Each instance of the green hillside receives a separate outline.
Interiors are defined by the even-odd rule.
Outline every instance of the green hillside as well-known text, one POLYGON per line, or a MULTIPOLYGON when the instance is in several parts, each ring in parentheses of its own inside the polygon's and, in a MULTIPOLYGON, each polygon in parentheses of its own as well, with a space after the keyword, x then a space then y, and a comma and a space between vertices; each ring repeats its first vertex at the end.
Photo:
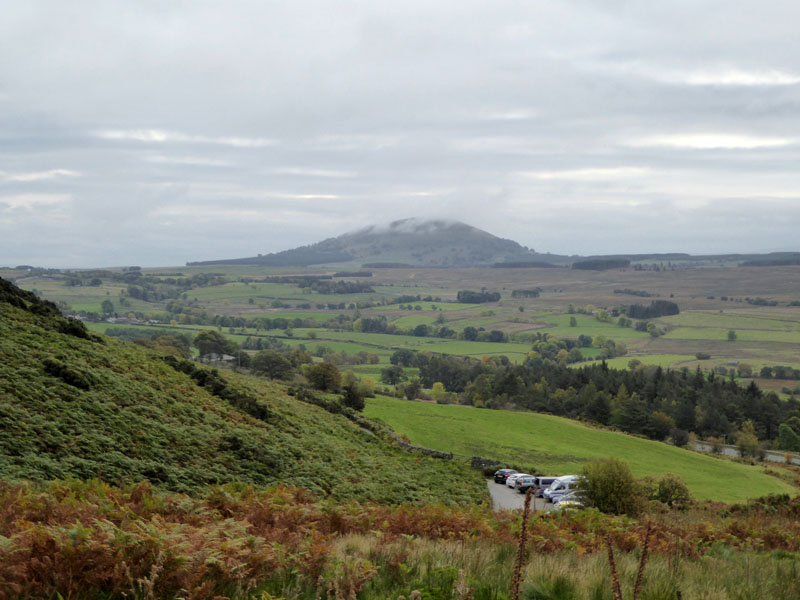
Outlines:
POLYGON ((636 476, 659 475, 669 472, 678 474, 684 479, 695 498, 734 502, 775 493, 797 493, 796 488, 764 473, 763 467, 749 466, 696 453, 665 444, 614 432, 587 427, 578 422, 558 417, 534 413, 479 409, 465 406, 445 405, 380 398, 368 402, 365 414, 380 419, 417 444, 468 456, 477 455, 535 467, 539 473, 556 475, 579 472, 585 462, 597 458, 613 456, 627 462, 636 476))
POLYGON ((482 500, 486 491, 480 478, 462 464, 410 453, 386 442, 345 418, 288 396, 284 387, 264 380, 197 367, 187 361, 170 359, 139 346, 92 334, 80 322, 63 319, 53 305, 0 279, 0 478, 5 480, 102 479, 116 485, 146 479, 163 488, 191 492, 205 485, 240 480, 257 484, 286 483, 306 487, 323 495, 394 503, 433 500, 468 502, 482 500), (451 481, 445 493, 439 481, 451 481))

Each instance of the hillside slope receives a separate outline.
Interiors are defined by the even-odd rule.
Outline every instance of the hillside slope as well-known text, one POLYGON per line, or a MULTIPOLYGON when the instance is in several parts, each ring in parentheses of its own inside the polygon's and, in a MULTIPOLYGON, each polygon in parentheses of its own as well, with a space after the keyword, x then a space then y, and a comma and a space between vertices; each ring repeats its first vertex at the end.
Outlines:
POLYGON ((386 442, 344 418, 289 397, 280 386, 260 379, 199 370, 193 378, 180 370, 197 369, 189 362, 171 361, 139 346, 88 333, 81 323, 63 319, 53 305, 0 279, 0 478, 6 480, 46 480, 72 477, 82 479, 97 477, 116 485, 146 479, 163 488, 191 492, 205 485, 239 480, 256 484, 290 483, 336 498, 350 497, 392 503, 425 500, 480 501, 485 493, 482 481, 464 465, 410 453, 386 442), (451 482, 445 493, 441 480, 451 482))
POLYGON ((431 267, 457 267, 490 266, 497 262, 533 260, 539 255, 513 241, 497 237, 489 233, 457 221, 405 219, 393 222, 386 227, 372 226, 310 245, 281 252, 254 257, 189 263, 193 265, 228 264, 241 264, 271 266, 306 266, 316 264, 359 261, 368 265, 375 263, 391 263, 431 267))

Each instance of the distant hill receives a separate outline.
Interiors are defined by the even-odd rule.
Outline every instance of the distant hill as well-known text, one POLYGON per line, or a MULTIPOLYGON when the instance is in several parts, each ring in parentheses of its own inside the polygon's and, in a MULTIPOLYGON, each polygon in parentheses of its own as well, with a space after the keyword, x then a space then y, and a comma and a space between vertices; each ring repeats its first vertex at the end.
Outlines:
POLYGON ((284 386, 264 379, 215 370, 134 345, 88 332, 81 322, 63 318, 54 306, 0 278, 0 481, 98 478, 117 485, 148 479, 157 487, 194 493, 209 484, 242 481, 259 485, 285 483, 305 487, 327 496, 396 503, 429 500, 459 503, 482 500, 486 485, 466 465, 409 452, 342 416, 288 396, 284 386))
POLYGON ((513 240, 505 239, 458 221, 448 220, 426 220, 412 218, 396 221, 384 226, 374 225, 309 245, 274 253, 250 257, 188 262, 187 266, 238 265, 289 267, 301 267, 345 263, 357 268, 470 267, 527 268, 569 267, 578 264, 573 268, 624 268, 634 263, 652 263, 675 262, 687 266, 707 266, 714 263, 737 263, 741 266, 768 266, 795 265, 800 263, 800 253, 788 252, 765 254, 692 255, 684 253, 661 253, 571 256, 540 253, 522 246, 513 240))
POLYGON ((496 263, 537 261, 541 263, 547 263, 547 256, 538 254, 511 240, 499 238, 487 232, 457 221, 406 219, 393 222, 386 226, 372 226, 313 244, 281 252, 253 257, 187 263, 193 265, 234 264, 270 266, 306 266, 318 264, 357 262, 369 266, 462 267, 491 266, 496 263))

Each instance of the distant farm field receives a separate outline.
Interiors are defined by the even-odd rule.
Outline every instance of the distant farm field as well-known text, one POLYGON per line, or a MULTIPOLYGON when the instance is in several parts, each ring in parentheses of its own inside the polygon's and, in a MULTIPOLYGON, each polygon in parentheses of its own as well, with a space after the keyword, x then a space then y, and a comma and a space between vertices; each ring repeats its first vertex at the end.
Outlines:
MULTIPOLYGON (((628 354, 608 361, 609 366, 624 368, 634 356, 645 364, 708 370, 738 362, 748 364, 758 372, 764 365, 797 365, 800 358, 800 308, 789 303, 800 300, 797 268, 716 268, 585 272, 568 269, 371 269, 372 277, 343 279, 370 284, 374 292, 347 294, 320 294, 294 284, 263 280, 275 276, 333 276, 343 265, 293 269, 218 265, 145 270, 144 274, 158 277, 157 290, 145 301, 119 279, 103 275, 101 285, 70 286, 66 274, 16 274, 22 287, 35 290, 44 297, 66 303, 68 314, 82 313, 91 320, 102 317, 102 302, 109 299, 117 316, 135 316, 143 323, 150 321, 189 323, 174 330, 192 334, 203 329, 217 329, 237 343, 266 334, 290 344, 326 345, 338 352, 372 352, 380 355, 382 364, 396 348, 475 357, 505 355, 515 363, 524 360, 537 334, 572 340, 584 335, 595 339, 593 348, 580 348, 585 358, 597 358, 603 339, 624 343, 628 354), (591 310, 624 313, 626 306, 668 298, 681 308, 678 315, 648 319, 657 326, 654 335, 618 325, 615 316, 603 321, 578 311, 591 310), (256 317, 316 320, 321 327, 263 331, 254 323, 256 317), (501 293, 500 301, 481 304, 455 303, 458 291, 483 289, 501 293), (503 332, 512 343, 467 342, 463 339, 465 327, 503 332), (358 319, 386 319, 386 323, 407 335, 350 331, 358 319), (409 335, 418 325, 446 326, 460 339, 409 335), (202 272, 213 277, 208 284, 188 289, 164 282, 177 278, 184 282, 202 272), (246 329, 219 324, 222 317, 242 317, 249 321, 246 329), (394 303, 401 296, 440 299, 399 304, 394 303), (513 291, 538 289, 537 297, 513 297, 513 291), (746 300, 761 297, 776 306, 754 306, 746 300), (691 360, 700 351, 713 357, 706 361, 691 360), (736 331, 736 342, 727 341, 730 330, 736 331), (629 291, 651 294, 642 298, 629 291)), ((91 326, 97 331, 105 331, 106 323, 91 326)))
POLYGON ((639 339, 648 337, 647 332, 641 332, 629 327, 620 327, 616 323, 602 322, 590 316, 580 315, 561 314, 544 316, 537 319, 546 325, 541 333, 551 333, 559 337, 576 337, 581 334, 591 336, 602 335, 612 339, 639 339), (576 326, 569 326, 570 318, 575 318, 576 326))
POLYGON ((755 315, 750 312, 734 312, 721 310, 716 312, 702 311, 691 312, 667 317, 661 317, 659 321, 678 327, 709 327, 714 328, 767 330, 800 332, 800 310, 782 315, 755 315))
MULTIPOLYGON (((415 307, 420 306, 421 310, 428 311, 438 310, 447 311, 454 311, 473 308, 480 305, 460 303, 448 301, 437 302, 419 301, 415 301, 408 303, 415 307)), ((398 310, 398 304, 387 304, 389 305, 374 307, 374 310, 398 310)), ((387 288, 376 288, 376 292, 386 293, 387 288)))
POLYGON ((663 338, 668 339, 702 340, 719 341, 728 340, 728 335, 731 330, 735 331, 737 341, 750 342, 772 342, 795 343, 800 342, 800 332, 742 329, 723 329, 707 327, 695 328, 681 327, 667 333, 663 338))
POLYGON ((384 421, 400 434, 404 434, 415 444, 467 456, 480 456, 499 459, 513 464, 534 466, 538 472, 556 475, 579 472, 586 462, 593 459, 614 456, 627 462, 636 476, 657 475, 672 472, 682 476, 696 499, 735 502, 772 493, 797 493, 796 488, 764 473, 764 468, 744 465, 620 433, 591 428, 567 419, 534 413, 481 409, 471 407, 407 401, 381 397, 368 400, 365 415, 384 421))
MULTIPOLYGON (((677 368, 685 365, 681 363, 688 363, 692 361, 696 361, 695 355, 680 355, 674 354, 668 355, 655 355, 627 356, 609 359, 605 361, 609 368, 618 369, 627 369, 631 360, 637 360, 646 365, 660 366, 664 368, 677 368)), ((591 361, 593 362, 576 363, 572 366, 578 367, 600 361, 591 361)))

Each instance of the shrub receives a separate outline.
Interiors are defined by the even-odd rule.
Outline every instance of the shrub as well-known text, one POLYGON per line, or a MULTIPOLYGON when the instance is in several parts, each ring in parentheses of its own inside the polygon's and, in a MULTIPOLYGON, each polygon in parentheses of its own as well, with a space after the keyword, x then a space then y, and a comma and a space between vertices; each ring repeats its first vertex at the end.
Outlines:
POLYGON ((683 429, 676 428, 671 430, 670 435, 673 445, 680 447, 685 447, 689 442, 689 432, 683 429))
POLYGON ((251 363, 251 368, 253 372, 265 375, 272 379, 286 379, 290 377, 293 369, 290 361, 281 354, 272 350, 263 350, 256 354, 251 363))
POLYGON ((321 362, 308 368, 306 375, 312 386, 323 391, 337 391, 341 386, 341 374, 338 368, 330 362, 321 362))
POLYGON ((591 505, 606 513, 634 515, 638 513, 643 500, 641 488, 636 482, 627 463, 612 457, 592 461, 585 465, 582 471, 581 488, 586 491, 588 500, 591 505))
POLYGON ((676 506, 679 507, 685 507, 692 500, 687 486, 679 476, 671 473, 667 473, 659 479, 656 486, 654 499, 666 504, 670 507, 676 506))
POLYGON ((351 384, 353 385, 348 385, 343 388, 342 402, 345 406, 361 412, 365 406, 364 396, 358 386, 359 385, 351 384))
POLYGON ((742 427, 735 435, 735 440, 737 449, 742 457, 748 456, 755 457, 759 454, 759 442, 755 432, 754 424, 749 420, 744 422, 742 427))

